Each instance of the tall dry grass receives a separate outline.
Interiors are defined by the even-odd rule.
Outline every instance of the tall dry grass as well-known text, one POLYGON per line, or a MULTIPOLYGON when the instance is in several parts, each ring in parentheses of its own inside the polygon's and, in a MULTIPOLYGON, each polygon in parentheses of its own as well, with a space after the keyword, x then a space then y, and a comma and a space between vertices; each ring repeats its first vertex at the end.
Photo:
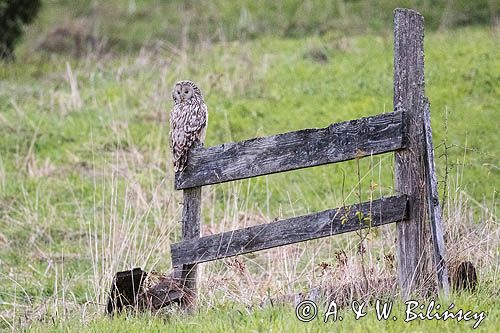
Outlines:
MULTIPOLYGON (((93 205, 88 207, 79 203, 76 195, 72 199, 77 227, 84 235, 79 259, 89 259, 91 270, 81 276, 71 276, 65 273, 65 261, 75 256, 42 254, 49 264, 46 272, 35 272, 41 276, 53 271, 52 293, 41 299, 33 300, 16 275, 6 270, 1 271, 1 278, 14 286, 15 302, 1 305, 0 320, 13 329, 27 327, 31 321, 59 321, 75 317, 84 322, 102 316, 113 276, 118 271, 138 267, 148 270, 170 271, 170 244, 180 240, 181 195, 173 190, 173 175, 168 163, 168 151, 161 143, 166 131, 160 132, 148 151, 147 156, 137 148, 130 135, 130 121, 116 120, 109 127, 117 141, 126 142, 126 150, 116 146, 102 163, 91 162, 82 171, 85 177, 90 177, 93 185, 93 205), (84 287, 85 301, 76 295, 75 290, 84 287)), ((384 226, 362 235, 352 233, 278 248, 200 265, 199 278, 200 311, 222 303, 235 302, 249 307, 279 301, 295 301, 300 293, 309 295, 320 287, 335 292, 342 285, 359 285, 363 283, 363 269, 368 279, 385 278, 389 281, 395 274, 395 226, 384 226)), ((461 175, 458 171, 446 184, 448 194, 443 209, 449 265, 466 259, 477 265, 481 284, 494 285, 498 279, 500 233, 493 201, 477 202, 460 188, 461 175)), ((272 221, 278 216, 272 216, 269 208, 272 198, 268 191, 266 203, 257 206, 248 199, 255 186, 250 179, 221 186, 210 186, 203 189, 203 218, 202 233, 206 235, 272 221)), ((16 217, 9 217, 9 223, 24 225, 29 223, 37 238, 52 221, 57 221, 58 208, 54 206, 45 207, 46 213, 40 214, 40 198, 36 196, 33 201, 26 191, 22 196, 26 199, 16 207, 16 217)), ((188 64, 173 68, 144 51, 134 62, 117 66, 116 79, 126 81, 127 72, 137 72, 146 66, 153 66, 157 70, 176 76, 183 74, 188 64)), ((239 84, 221 83, 211 76, 201 78, 204 85, 236 95, 252 83, 255 78, 238 79, 247 69, 261 75, 251 67, 258 66, 247 61, 249 67, 233 68, 229 66, 222 69, 239 84)), ((74 69, 67 65, 66 79, 70 86, 70 93, 51 96, 60 101, 53 106, 63 115, 80 108, 82 102, 74 69)), ((162 101, 166 100, 165 92, 170 90, 164 74, 157 83, 159 93, 154 95, 150 104, 141 107, 155 110, 159 120, 164 121, 162 101)), ((359 184, 367 178, 371 184, 380 184, 381 159, 371 159, 368 173, 358 171, 359 184)), ((45 177, 47 168, 36 163, 36 156, 25 156, 33 177, 45 177)), ((290 199, 283 215, 294 215, 305 209, 290 199)), ((339 204, 357 195, 359 186, 343 190, 344 197, 339 199, 339 204)), ((395 297, 396 290, 390 283, 370 290, 374 293, 388 292, 395 297)), ((0 157, 0 186, 5 187, 5 171, 0 157)), ((375 196, 385 193, 380 186, 368 189, 375 196)), ((92 58, 80 71, 90 70, 95 65, 92 58)), ((101 153, 95 146, 90 150, 95 157, 101 153)), ((91 97, 86 103, 98 103, 91 97)), ((0 229, 0 243, 3 237, 0 229)))

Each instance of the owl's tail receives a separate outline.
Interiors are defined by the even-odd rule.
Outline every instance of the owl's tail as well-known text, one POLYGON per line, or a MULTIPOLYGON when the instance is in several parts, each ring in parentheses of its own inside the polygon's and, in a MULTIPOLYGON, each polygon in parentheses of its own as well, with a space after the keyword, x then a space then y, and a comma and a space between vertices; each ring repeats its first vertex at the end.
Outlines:
POLYGON ((184 146, 182 150, 178 150, 174 149, 173 156, 174 168, 176 173, 179 172, 184 171, 187 165, 187 162, 190 148, 193 146, 195 147, 198 146, 203 146, 203 142, 198 139, 199 138, 194 138, 194 139, 191 143, 184 146))
POLYGON ((184 153, 177 157, 179 158, 174 159, 174 169, 176 173, 179 172, 183 171, 186 168, 187 164, 188 153, 186 152, 184 153))

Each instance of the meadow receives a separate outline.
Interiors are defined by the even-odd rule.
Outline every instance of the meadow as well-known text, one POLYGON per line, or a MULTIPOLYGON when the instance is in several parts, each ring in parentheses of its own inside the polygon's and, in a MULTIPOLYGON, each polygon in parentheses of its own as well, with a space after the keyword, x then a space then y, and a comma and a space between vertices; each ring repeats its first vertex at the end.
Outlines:
MULTIPOLYGON (((357 1, 302 3, 287 0, 277 15, 271 15, 258 4, 239 7, 223 1, 198 6, 174 1, 161 5, 153 1, 116 1, 103 3, 48 1, 19 46, 15 63, 0 63, 0 317, 0 331, 80 331, 83 324, 89 332, 128 330, 133 331, 317 331, 324 328, 357 331, 470 331, 472 324, 453 321, 378 322, 372 315, 358 321, 349 316, 342 322, 325 324, 319 320, 304 324, 295 319, 293 301, 272 306, 269 301, 316 287, 361 281, 361 268, 366 267, 371 277, 394 276, 395 234, 394 225, 373 230, 362 244, 368 255, 359 256, 360 238, 355 234, 313 241, 201 265, 199 310, 191 317, 173 309, 161 315, 144 314, 111 320, 102 314, 113 273, 138 266, 146 270, 170 271, 170 243, 180 240, 181 194, 173 189, 173 173, 168 142, 168 115, 172 104, 170 92, 174 82, 188 77, 199 84, 210 110, 206 146, 306 128, 325 127, 332 123, 392 111, 392 1, 383 1, 379 8, 357 1), (57 26, 70 34, 60 46, 49 44, 57 26), (77 52, 75 36, 84 36, 86 41, 77 52), (342 265, 338 255, 342 249, 348 257, 342 265), (296 15, 302 9, 310 15, 296 15)), ((430 101, 439 187, 444 210, 449 261, 470 260, 479 268, 480 283, 478 292, 454 294, 441 302, 488 313, 478 331, 494 331, 500 318, 499 299, 500 230, 496 216, 500 180, 497 124, 500 107, 500 52, 498 27, 486 24, 490 12, 468 9, 477 24, 451 20, 444 11, 422 4, 422 13, 429 16, 425 41, 426 93, 430 101)), ((386 154, 354 161, 206 187, 203 192, 202 234, 209 234, 394 194, 393 155, 386 154)))

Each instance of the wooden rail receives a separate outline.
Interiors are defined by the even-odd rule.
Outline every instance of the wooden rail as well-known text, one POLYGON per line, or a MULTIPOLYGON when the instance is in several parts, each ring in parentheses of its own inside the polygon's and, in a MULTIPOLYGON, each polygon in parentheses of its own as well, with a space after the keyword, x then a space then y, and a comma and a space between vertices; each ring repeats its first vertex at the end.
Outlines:
POLYGON ((176 174, 175 189, 182 189, 219 183, 269 174, 349 160, 356 158, 388 152, 403 148, 403 124, 401 111, 384 114, 333 124, 323 129, 308 129, 253 139, 206 148, 197 148, 190 151, 188 165, 184 172, 176 174))
POLYGON ((398 195, 341 208, 327 210, 311 214, 226 232, 185 241, 171 245, 172 265, 190 264, 199 263, 262 250, 284 245, 330 236, 369 227, 373 227, 404 220, 407 216, 407 199, 405 195, 398 195))

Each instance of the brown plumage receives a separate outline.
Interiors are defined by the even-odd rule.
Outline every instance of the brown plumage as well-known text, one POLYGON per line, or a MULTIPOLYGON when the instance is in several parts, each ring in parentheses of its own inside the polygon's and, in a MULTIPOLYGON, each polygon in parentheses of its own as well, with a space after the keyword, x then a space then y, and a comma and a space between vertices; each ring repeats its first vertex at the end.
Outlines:
POLYGON ((170 115, 170 140, 173 158, 175 172, 183 171, 185 169, 188 157, 188 150, 195 144, 204 144, 206 129, 208 118, 208 111, 200 90, 192 81, 180 81, 175 84, 172 92, 172 96, 174 101, 174 105, 170 115))

